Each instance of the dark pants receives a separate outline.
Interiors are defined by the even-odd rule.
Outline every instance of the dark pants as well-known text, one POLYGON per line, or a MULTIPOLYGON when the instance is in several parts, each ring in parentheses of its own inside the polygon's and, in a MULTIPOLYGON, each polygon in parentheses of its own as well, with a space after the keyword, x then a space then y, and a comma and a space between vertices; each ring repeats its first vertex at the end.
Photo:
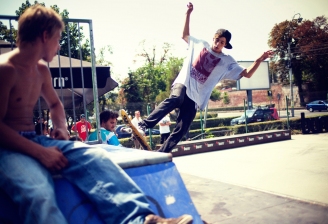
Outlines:
POLYGON ((166 133, 160 134, 161 138, 160 139, 160 144, 163 144, 170 135, 170 132, 166 133))
POLYGON ((176 125, 170 136, 168 137, 159 150, 161 152, 165 152, 169 153, 178 143, 187 132, 195 116, 197 111, 196 107, 195 102, 190 99, 186 94, 186 87, 181 84, 175 84, 171 91, 170 97, 166 99, 158 105, 155 109, 147 118, 143 120, 142 124, 148 128, 152 128, 165 116, 170 112, 176 108, 179 108, 179 111, 176 122, 176 125))

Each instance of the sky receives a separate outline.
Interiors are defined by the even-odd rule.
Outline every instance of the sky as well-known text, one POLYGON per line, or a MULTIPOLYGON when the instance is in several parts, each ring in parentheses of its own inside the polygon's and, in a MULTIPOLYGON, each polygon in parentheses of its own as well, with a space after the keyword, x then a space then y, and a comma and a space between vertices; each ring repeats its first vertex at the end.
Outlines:
MULTIPOLYGON (((69 17, 76 19, 91 19, 93 25, 94 43, 97 54, 101 48, 110 45, 113 51, 112 55, 106 55, 106 59, 112 63, 113 78, 117 80, 126 77, 128 72, 137 68, 143 59, 135 55, 141 52, 140 42, 145 40, 148 53, 152 46, 156 45, 157 55, 161 55, 160 49, 164 42, 170 43, 172 47, 171 54, 177 57, 185 57, 187 45, 181 38, 188 1, 176 0, 167 0, 163 1, 155 0, 43 0, 46 6, 57 5, 62 12, 65 8, 69 13, 69 17)), ((232 34, 231 42, 233 49, 223 51, 231 55, 238 61, 253 61, 269 48, 267 43, 270 32, 274 25, 286 20, 291 20, 295 14, 299 13, 303 19, 312 20, 318 16, 328 16, 328 0, 193 0, 194 9, 191 16, 190 27, 190 34, 198 38, 211 42, 213 35, 217 29, 222 28, 228 29, 232 34)), ((0 15, 15 15, 15 11, 20 7, 25 0, 0 0, 0 15)), ((300 17, 296 14, 295 18, 300 17)))

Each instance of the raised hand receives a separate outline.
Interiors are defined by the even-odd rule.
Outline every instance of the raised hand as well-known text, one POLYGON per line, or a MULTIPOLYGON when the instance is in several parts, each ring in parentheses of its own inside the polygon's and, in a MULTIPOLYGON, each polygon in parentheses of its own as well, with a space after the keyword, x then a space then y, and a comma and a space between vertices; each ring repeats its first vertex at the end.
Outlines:
POLYGON ((275 52, 271 50, 267 50, 269 51, 265 51, 261 56, 260 59, 263 61, 267 59, 267 58, 271 58, 274 54, 275 52))
POLYGON ((187 14, 190 14, 193 10, 193 5, 190 1, 187 5, 188 11, 187 9, 187 14))

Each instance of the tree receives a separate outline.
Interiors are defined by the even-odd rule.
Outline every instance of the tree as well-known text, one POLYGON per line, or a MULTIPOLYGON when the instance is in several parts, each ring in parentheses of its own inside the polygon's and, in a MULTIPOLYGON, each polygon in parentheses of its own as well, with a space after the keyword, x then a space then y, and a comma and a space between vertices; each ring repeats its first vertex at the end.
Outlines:
POLYGON ((122 91, 120 93, 124 95, 124 100, 126 103, 125 107, 129 114, 130 113, 137 110, 139 110, 141 109, 137 107, 139 106, 134 103, 138 102, 142 102, 141 92, 139 90, 139 86, 137 81, 136 83, 135 77, 137 77, 131 72, 128 74, 128 76, 123 82, 121 86, 122 91))
MULTIPOLYGON (((87 38, 83 44, 82 42, 85 38, 83 31, 83 27, 79 27, 78 23, 66 23, 65 29, 62 33, 62 37, 60 43, 61 47, 60 51, 60 55, 65 56, 69 56, 69 49, 70 51, 72 59, 73 58, 91 61, 91 53, 89 41, 87 38), (67 48, 70 46, 70 49, 67 48)), ((10 42, 14 44, 16 43, 17 31, 14 27, 7 27, 0 21, 0 39, 10 42)), ((25 0, 27 1, 21 5, 18 10, 15 11, 16 17, 22 15, 26 9, 34 5, 39 4, 45 6, 45 3, 39 3, 38 1, 34 1, 34 4, 30 4, 29 0, 25 0)), ((65 8, 61 13, 59 8, 56 4, 52 6, 50 6, 52 9, 61 15, 63 19, 69 19, 69 13, 65 8)))
POLYGON ((165 95, 167 95, 168 86, 171 86, 171 80, 177 76, 182 64, 182 59, 171 57, 168 56, 171 46, 171 45, 165 42, 162 46, 162 54, 157 58, 156 46, 152 46, 150 50, 146 48, 144 40, 140 44, 142 48, 140 53, 136 55, 140 57, 145 61, 143 65, 134 71, 129 73, 129 77, 124 80, 121 86, 125 98, 127 103, 126 106, 129 112, 139 110, 145 115, 147 111, 147 104, 151 104, 154 108, 156 102, 160 102, 165 95))
POLYGON ((16 31, 12 25, 11 26, 11 30, 9 26, 9 30, 6 25, 5 26, 1 20, 0 23, 0 40, 3 40, 8 42, 11 43, 15 44, 15 40, 17 35, 17 29, 16 31))
POLYGON ((304 72, 300 74, 302 74, 302 79, 313 84, 314 90, 317 92, 316 97, 321 99, 325 99, 327 95, 328 91, 328 29, 328 25, 326 17, 321 16, 316 18, 312 21, 305 21, 295 32, 295 38, 299 38, 298 50, 297 54, 301 57, 304 65, 302 68, 304 72))
POLYGON ((106 46, 101 48, 98 55, 97 56, 97 64, 105 66, 109 66, 113 64, 109 61, 105 59, 105 55, 106 53, 113 54, 113 51, 111 46, 109 45, 106 46))
POLYGON ((301 104, 304 104, 304 95, 302 87, 304 82, 312 84, 314 88, 312 91, 317 93, 316 97, 321 98, 326 96, 328 88, 326 83, 328 83, 328 69, 327 65, 328 59, 328 29, 327 18, 322 16, 316 18, 312 21, 306 20, 299 24, 295 21, 284 21, 274 26, 270 33, 268 43, 270 47, 275 48, 276 52, 276 55, 270 63, 270 69, 272 73, 279 74, 279 82, 285 84, 289 83, 288 71, 291 66, 295 83, 298 87, 301 104), (289 60, 288 49, 288 43, 290 43, 291 61, 289 60))
POLYGON ((219 92, 216 88, 214 88, 211 94, 210 99, 210 100, 214 101, 218 101, 222 99, 221 94, 220 90, 219 92))
POLYGON ((160 102, 169 97, 171 89, 171 87, 174 81, 178 75, 182 67, 183 63, 183 58, 171 57, 169 57, 169 58, 165 64, 164 67, 164 71, 166 74, 166 79, 165 81, 166 87, 165 91, 161 91, 157 97, 156 98, 156 102, 160 102))
POLYGON ((105 110, 106 109, 115 110, 113 111, 117 111, 121 108, 120 107, 117 103, 118 93, 110 92, 109 92, 104 95, 100 97, 99 98, 99 106, 100 112, 105 110))
POLYGON ((273 29, 271 30, 269 39, 268 44, 270 47, 275 48, 276 54, 271 63, 270 66, 274 73, 279 73, 280 77, 279 81, 284 84, 289 84, 289 79, 288 74, 289 70, 288 65, 289 64, 288 57, 288 42, 292 43, 291 44, 291 49, 294 49, 298 41, 297 39, 293 39, 293 31, 298 27, 298 23, 294 21, 285 21, 275 25, 273 29))
POLYGON ((230 99, 227 92, 224 92, 223 100, 224 104, 229 104, 230 103, 230 99))

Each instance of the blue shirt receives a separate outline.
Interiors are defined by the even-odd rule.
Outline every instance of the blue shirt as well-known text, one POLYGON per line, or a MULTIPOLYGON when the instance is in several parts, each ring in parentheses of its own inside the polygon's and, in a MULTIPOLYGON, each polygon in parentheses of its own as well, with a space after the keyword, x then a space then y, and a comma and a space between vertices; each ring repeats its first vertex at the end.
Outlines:
MULTIPOLYGON (((117 137, 114 132, 109 131, 102 127, 100 129, 101 134, 101 138, 102 144, 106 144, 118 146, 122 146, 119 141, 117 137)), ((88 138, 88 141, 93 141, 97 140, 97 132, 95 131, 90 134, 88 138)))

